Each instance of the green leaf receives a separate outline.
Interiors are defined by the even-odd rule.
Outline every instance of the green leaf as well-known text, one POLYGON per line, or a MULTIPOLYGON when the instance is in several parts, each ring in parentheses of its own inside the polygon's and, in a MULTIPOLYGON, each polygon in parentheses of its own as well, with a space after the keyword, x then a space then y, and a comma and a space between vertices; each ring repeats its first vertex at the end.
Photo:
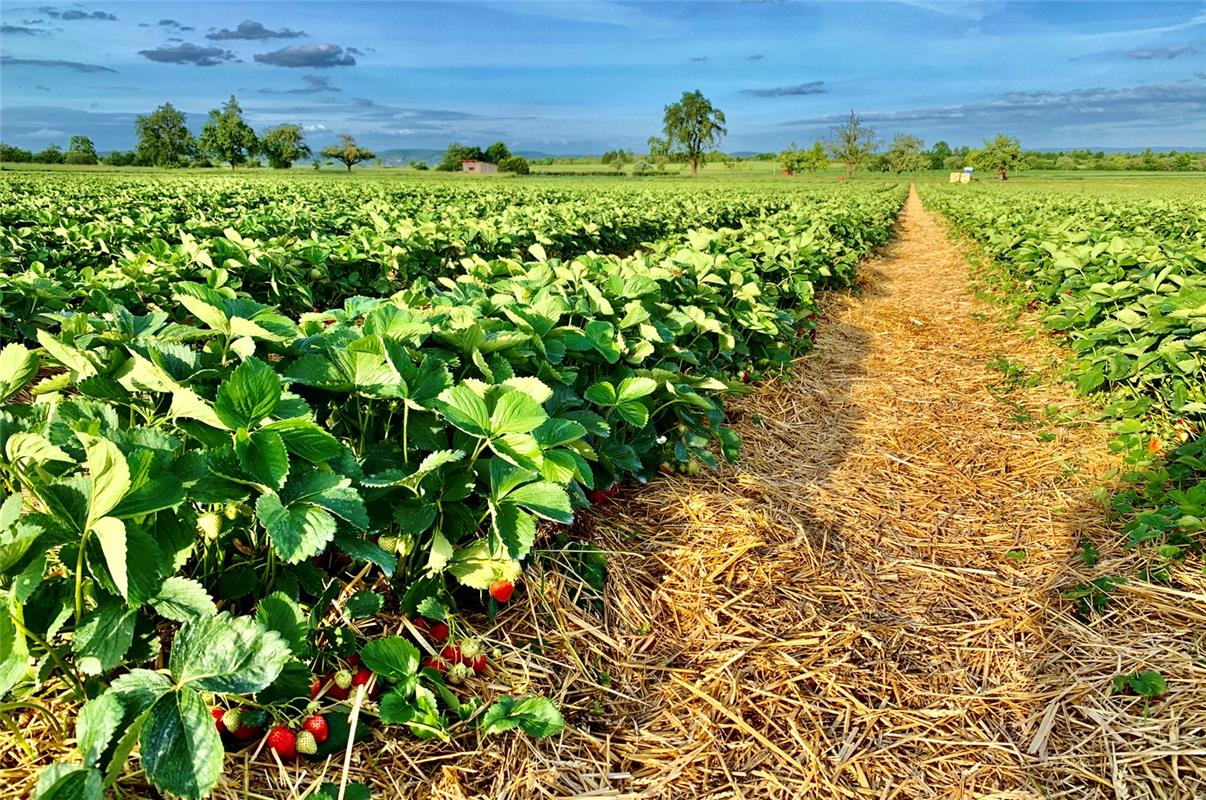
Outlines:
POLYGON ((213 411, 230 429, 251 428, 274 412, 281 397, 280 379, 271 366, 255 357, 249 357, 239 365, 219 387, 213 411))
POLYGON ((321 553, 336 533, 336 522, 327 511, 305 502, 299 503, 297 507, 285 507, 275 494, 263 494, 256 503, 256 515, 268 532, 275 552, 287 563, 297 563, 321 553))
POLYGON ((72 643, 78 667, 85 674, 100 675, 116 667, 132 644, 136 617, 136 612, 115 601, 110 601, 102 604, 86 615, 75 632, 72 643))
POLYGON ((617 393, 617 400, 622 403, 637 400, 653 393, 657 389, 658 382, 648 377, 630 377, 624 379, 619 385, 617 393))
POLYGON ((278 434, 289 452, 314 464, 323 463, 339 455, 342 450, 342 446, 337 439, 310 420, 297 418, 274 421, 261 429, 278 434))
POLYGON ((547 698, 535 696, 520 698, 505 696, 500 698, 483 713, 479 721, 482 732, 488 735, 519 728, 529 735, 538 738, 547 738, 561 732, 565 725, 563 717, 556 707, 547 698))
POLYGON ((186 622, 215 614, 216 608, 214 602, 202 585, 193 579, 175 576, 165 580, 156 597, 151 600, 151 604, 159 614, 166 618, 179 622, 186 622))
POLYGON ((124 707, 118 694, 113 692, 106 692, 84 704, 76 720, 76 732, 77 744, 86 766, 95 766, 109 747, 110 743, 121 726, 125 713, 124 707))
POLYGON ((435 596, 428 596, 421 599, 417 606, 417 612, 424 617, 430 620, 442 621, 446 622, 448 618, 444 607, 435 596))
MULTIPOLYGON (((368 787, 358 782, 349 782, 344 787, 343 800, 372 800, 371 793, 368 787)), ((315 800, 339 800, 339 784, 327 782, 323 784, 315 796, 315 800)))
POLYGON ((306 617, 301 608, 293 599, 281 592, 276 592, 262 599, 256 609, 256 618, 264 628, 277 632, 289 646, 294 655, 301 655, 305 652, 309 628, 306 617))
POLYGON ((645 405, 638 401, 633 401, 629 402, 622 402, 615 407, 618 414, 629 423, 638 429, 642 429, 648 424, 649 418, 649 412, 645 405))
POLYGON ((56 763, 46 767, 39 777, 33 800, 103 800, 103 783, 101 773, 95 769, 74 764, 56 763))
POLYGON ((125 524, 119 519, 112 517, 105 517, 95 521, 92 525, 93 534, 99 543, 105 558, 106 566, 116 588, 123 598, 129 598, 129 575, 127 567, 127 534, 125 524))
POLYGON ((130 471, 124 456, 114 443, 106 439, 84 433, 77 433, 78 437, 84 446, 88 463, 88 470, 92 480, 88 517, 89 525, 103 517, 119 503, 130 487, 130 471))
POLYGON ((364 665, 374 673, 391 681, 400 681, 416 675, 420 665, 420 654, 418 649, 408 641, 398 636, 389 636, 370 641, 361 648, 360 657, 364 665))
POLYGON ((0 698, 4 697, 30 670, 31 664, 26 638, 17 628, 7 607, 0 605, 0 698))
POLYGON ((466 384, 463 384, 447 389, 440 393, 435 404, 440 413, 456 428, 473 436, 486 437, 490 432, 490 414, 482 397, 466 384))
POLYGON ((538 481, 523 485, 506 495, 506 502, 516 504, 546 519, 566 524, 574 520, 568 492, 562 487, 549 481, 538 481))
POLYGON ((281 489, 289 470, 289 462, 288 453, 281 436, 277 432, 266 430, 259 430, 247 436, 240 433, 236 440, 235 448, 241 467, 258 483, 273 489, 281 489))
POLYGON ((489 423, 491 434, 496 436, 506 434, 526 434, 532 432, 547 419, 547 414, 539 403, 529 395, 520 391, 513 390, 504 392, 497 398, 489 423))
POLYGON ((617 400, 617 395, 615 387, 607 381, 600 381, 590 386, 583 394, 584 399, 596 405, 604 407, 610 407, 616 404, 617 400))
POLYGON ((8 400, 26 386, 37 374, 40 363, 38 355, 19 343, 11 343, 0 349, 0 403, 8 400))
POLYGON ((517 560, 524 558, 529 552, 535 540, 536 524, 534 517, 510 503, 503 503, 498 505, 492 505, 493 515, 493 531, 505 546, 509 558, 517 560))
POLYGON ((249 617, 233 617, 223 612, 183 625, 173 643, 170 660, 171 671, 179 685, 190 685, 199 690, 223 693, 247 694, 259 691, 274 681, 291 654, 281 635, 267 629, 249 617))
POLYGON ((189 800, 200 800, 209 795, 220 777, 223 758, 222 744, 206 704, 198 693, 187 688, 167 693, 153 705, 142 727, 140 738, 140 761, 151 783, 161 790, 189 800))
POLYGON ((379 612, 385 603, 382 595, 372 590, 362 590, 349 597, 345 604, 345 611, 351 619, 361 619, 370 617, 379 612))

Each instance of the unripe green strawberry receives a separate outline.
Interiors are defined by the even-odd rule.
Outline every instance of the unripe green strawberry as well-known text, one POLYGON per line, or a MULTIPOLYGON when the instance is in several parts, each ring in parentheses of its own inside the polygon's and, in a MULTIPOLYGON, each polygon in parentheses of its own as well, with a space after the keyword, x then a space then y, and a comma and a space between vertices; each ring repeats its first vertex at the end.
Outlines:
POLYGON ((453 663, 448 668, 446 675, 447 681, 454 684, 459 684, 473 677, 475 673, 471 667, 463 663, 453 663))
POLYGON ((217 514, 210 511, 199 516, 197 520, 196 527, 206 539, 211 540, 218 538, 222 529, 222 518, 217 514))
POLYGON ((388 535, 379 536, 378 545, 380 547, 388 553, 395 554, 398 552, 399 544, 399 537, 388 535))
POLYGON ((242 715, 238 708, 234 708, 226 711, 221 720, 224 727, 231 733, 236 732, 241 726, 242 715))
POLYGON ((297 753, 305 755, 313 755, 317 753, 317 747, 318 743, 314 734, 307 730, 302 730, 296 736, 296 741, 295 745, 297 753))
POLYGON ((341 669, 334 674, 334 681, 337 687, 344 690, 349 689, 352 685, 354 675, 349 670, 341 669))
POLYGON ((232 502, 225 505, 223 511, 227 520, 234 521, 239 515, 241 508, 240 504, 232 502))

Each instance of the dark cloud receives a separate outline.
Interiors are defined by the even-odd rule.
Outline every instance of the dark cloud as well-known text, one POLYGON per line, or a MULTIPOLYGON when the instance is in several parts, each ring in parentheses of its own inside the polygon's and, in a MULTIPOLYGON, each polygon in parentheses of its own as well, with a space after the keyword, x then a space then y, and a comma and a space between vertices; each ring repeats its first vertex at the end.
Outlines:
POLYGON ((706 62, 709 58, 706 56, 698 56, 696 57, 691 57, 690 60, 692 62, 706 62))
POLYGON ((264 94, 285 95, 304 95, 324 93, 339 93, 344 90, 332 85, 328 76, 322 75, 305 75, 302 79, 306 85, 300 88, 285 90, 261 89, 260 93, 264 94))
POLYGON ((254 60, 259 63, 292 68, 324 68, 356 65, 356 59, 344 51, 342 47, 332 44, 291 45, 275 51, 255 55, 254 60))
POLYGON ((17 58, 9 56, 0 56, 0 66, 31 66, 49 68, 64 68, 86 73, 112 73, 117 74, 117 70, 99 65, 55 59, 35 59, 17 58))
POLYGON ((213 40, 262 40, 278 38, 296 38, 307 35, 302 31, 297 31, 284 28, 273 30, 266 28, 262 23, 251 20, 244 20, 234 29, 223 29, 207 34, 206 38, 213 40))
MULTIPOLYGON (((999 129, 1036 135, 1046 135, 1059 129, 1080 127, 1096 131, 1108 125, 1147 124, 1160 119, 1200 120, 1206 118, 1206 85, 1189 81, 1179 81, 1122 88, 1090 88, 1057 92, 1041 90, 1035 91, 1010 92, 982 102, 947 106, 923 107, 892 111, 859 113, 862 120, 873 125, 912 124, 974 129, 982 131, 999 129)), ((832 114, 785 122, 783 126, 828 125, 843 122, 847 114, 832 114)))
POLYGON ((747 60, 756 61, 765 59, 765 54, 753 54, 748 56, 747 55, 747 60))
MULTIPOLYGON (((52 14, 52 16, 57 16, 64 20, 91 20, 114 21, 118 19, 115 15, 107 12, 101 11, 86 12, 78 9, 69 9, 59 14, 52 14)), ((45 13, 49 13, 42 9, 38 9, 45 13)))
POLYGON ((203 46, 191 43, 183 43, 173 46, 165 45, 149 50, 142 50, 138 53, 155 62, 206 67, 217 65, 235 58, 235 54, 219 47, 203 46))
POLYGON ((1140 60, 1150 60, 1157 59, 1172 60, 1183 54, 1193 52, 1194 48, 1188 45, 1159 48, 1135 49, 1127 52, 1126 55, 1130 58, 1140 60))
POLYGON ((34 90, 41 91, 47 92, 51 91, 51 87, 39 84, 34 86, 34 90))
POLYGON ((197 29, 193 26, 180 26, 179 29, 181 31, 194 31, 197 29))
POLYGON ((168 18, 159 20, 158 25, 166 27, 180 27, 180 23, 176 20, 168 18))
POLYGON ((827 91, 823 81, 813 81, 795 85, 758 89, 747 89, 741 90, 742 94, 759 97, 777 97, 814 95, 823 94, 827 91))
POLYGON ((5 24, 0 26, 0 34, 8 35, 35 36, 45 34, 46 31, 24 26, 5 24))
POLYGON ((140 27, 150 27, 150 24, 145 22, 141 22, 137 24, 140 27))
POLYGON ((41 13, 53 18, 57 18, 61 17, 61 11, 53 7, 40 7, 36 9, 39 13, 41 13))
POLYGON ((354 47, 346 47, 346 52, 353 55, 362 56, 364 55, 364 52, 354 47))

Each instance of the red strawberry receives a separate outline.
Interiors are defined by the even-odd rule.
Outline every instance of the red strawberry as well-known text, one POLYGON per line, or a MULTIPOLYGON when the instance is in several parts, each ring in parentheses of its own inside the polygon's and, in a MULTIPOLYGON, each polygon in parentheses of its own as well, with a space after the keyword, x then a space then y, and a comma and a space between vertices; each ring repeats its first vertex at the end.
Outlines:
POLYGON ((618 493, 620 489, 620 485, 619 482, 616 482, 604 492, 608 498, 614 498, 618 493))
POLYGON ((356 667, 360 666, 361 660, 358 655, 352 655, 347 658, 347 663, 349 666, 356 667))
POLYGON ((425 618, 421 617, 418 617, 413 620, 413 624, 416 629, 422 632, 428 632, 428 624, 425 618))
POLYGON ((442 622, 430 623, 428 630, 429 634, 434 641, 441 644, 447 640, 449 635, 449 629, 448 625, 442 622))
POLYGON ((372 677, 373 673, 365 667, 361 666, 357 670, 352 679, 352 686, 359 686, 366 685, 372 677))
POLYGON ((258 737, 262 732, 261 728, 244 724, 243 717, 243 710, 237 708, 227 710, 223 716, 222 721, 222 726, 237 739, 241 741, 249 741, 258 737))
POLYGON ((423 667, 437 671, 441 674, 445 674, 449 666, 446 660, 439 656, 431 656, 423 661, 423 667))
POLYGON ((477 640, 471 639, 466 639, 461 644, 461 663, 462 663, 472 668, 474 672, 479 674, 485 669, 487 662, 486 656, 481 645, 477 640))
POLYGON ((225 714, 225 709, 218 707, 214 707, 211 712, 211 714, 215 722, 215 726, 219 734, 227 733, 226 729, 222 722, 225 714))
POLYGON ((329 727, 325 717, 319 714, 315 714, 302 721, 302 729, 311 734, 318 743, 325 742, 329 735, 329 727))
POLYGON ((592 505, 599 506, 607 502, 608 496, 603 490, 592 489, 587 491, 587 497, 592 505))
POLYGON ((295 748, 297 753, 309 756, 317 754, 318 744, 316 737, 310 731, 302 730, 296 736, 295 748))
POLYGON ((316 676, 312 678, 309 697, 312 701, 317 698, 321 691, 322 685, 322 681, 316 676))
POLYGON ((451 664, 461 664, 463 659, 461 650, 458 646, 449 644, 441 650, 440 656, 446 661, 451 664))
POLYGON ((498 579, 490 584, 489 591, 494 600, 505 605, 510 599, 514 590, 514 585, 510 580, 498 579))
POLYGON ((279 725, 272 728, 269 732, 267 738, 268 747, 284 760, 291 760, 297 758, 297 736, 292 730, 279 725))

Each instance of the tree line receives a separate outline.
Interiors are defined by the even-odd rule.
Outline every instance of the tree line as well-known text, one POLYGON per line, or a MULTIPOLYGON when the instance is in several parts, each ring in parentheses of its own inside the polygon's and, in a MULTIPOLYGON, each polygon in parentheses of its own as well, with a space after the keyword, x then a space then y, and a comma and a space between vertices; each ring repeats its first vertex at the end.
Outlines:
MULTIPOLYGON (((66 153, 53 144, 37 153, 0 143, 0 161, 17 162, 81 164, 85 165, 103 163, 115 166, 145 166, 168 167, 209 166, 216 162, 229 164, 232 169, 241 165, 260 165, 260 157, 266 158, 269 166, 276 169, 287 169, 300 160, 313 158, 314 154, 306 141, 302 126, 295 124, 281 124, 258 134, 246 121, 238 101, 233 95, 220 107, 210 111, 199 135, 194 137, 186 123, 186 115, 167 102, 148 114, 138 116, 135 121, 137 144, 133 151, 114 151, 101 159, 92 141, 87 136, 72 136, 66 153)), ((352 135, 340 134, 337 143, 324 148, 319 153, 320 158, 343 163, 350 172, 353 165, 377 158, 373 152, 357 145, 352 135)), ((321 165, 320 159, 314 159, 315 169, 321 165)))

